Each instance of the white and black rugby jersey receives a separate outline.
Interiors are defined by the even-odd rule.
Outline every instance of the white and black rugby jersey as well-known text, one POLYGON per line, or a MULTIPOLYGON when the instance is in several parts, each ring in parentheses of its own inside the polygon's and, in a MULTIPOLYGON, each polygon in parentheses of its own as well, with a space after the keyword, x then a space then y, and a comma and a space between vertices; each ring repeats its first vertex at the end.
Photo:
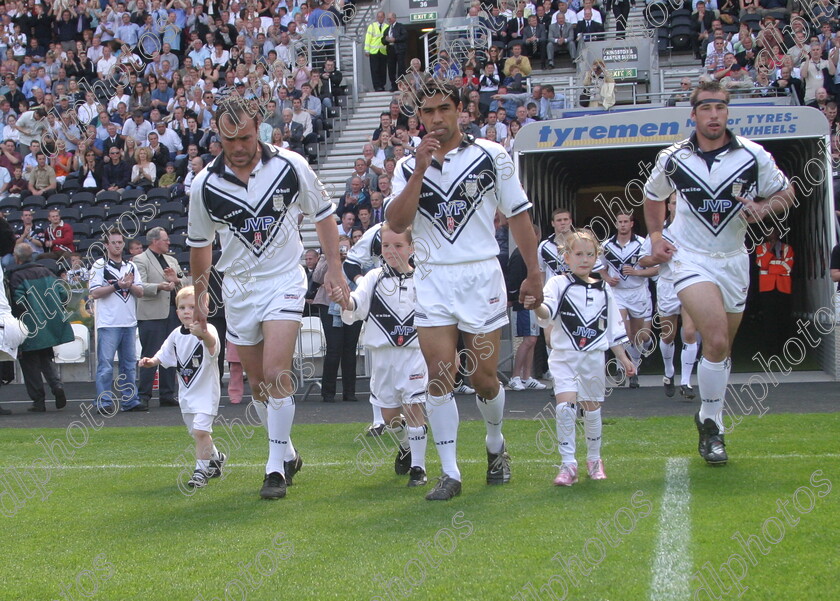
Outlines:
POLYGON ((419 349, 419 342, 414 324, 415 306, 415 296, 413 272, 399 273, 393 270, 387 264, 366 273, 357 283, 357 287, 351 294, 356 306, 355 311, 342 311, 342 320, 348 324, 361 320, 366 320, 364 343, 368 348, 405 347, 419 349))
POLYGON ((205 343, 181 326, 172 331, 164 342, 161 348, 155 355, 163 367, 175 367, 179 388, 179 403, 183 413, 203 413, 211 415, 217 415, 220 396, 220 378, 217 358, 220 351, 220 345, 218 335, 214 326, 208 322, 206 328, 215 340, 214 353, 210 353, 205 343))
MULTIPOLYGON (((133 327, 137 325, 136 314, 136 298, 131 293, 129 289, 123 289, 95 300, 95 320, 97 328, 108 327, 133 327)), ((103 286, 113 286, 116 281, 133 272, 134 276, 133 284, 142 285, 141 276, 134 263, 122 261, 118 263, 106 258, 100 258, 95 261, 90 271, 90 291, 103 286)))
POLYGON ((552 277, 569 271, 568 267, 562 254, 558 249, 556 238, 557 234, 553 233, 539 244, 537 253, 538 255, 538 266, 541 272, 545 273, 545 283, 552 277))
POLYGON ((544 303, 550 312, 550 319, 538 319, 539 325, 545 328, 552 324, 551 343, 552 349, 560 351, 603 351, 627 341, 626 330, 610 286, 601 280, 590 284, 571 274, 565 274, 551 278, 544 288, 544 303))
POLYGON ((342 266, 346 277, 352 282, 358 276, 367 272, 381 264, 381 236, 380 231, 383 223, 377 223, 366 230, 360 239, 351 247, 345 260, 342 266))
POLYGON ((219 231, 222 253, 216 268, 223 273, 231 268, 237 273, 246 273, 251 277, 274 276, 298 267, 303 248, 298 229, 298 216, 302 213, 312 218, 315 222, 332 217, 335 208, 322 184, 303 157, 296 153, 260 142, 261 156, 247 183, 241 182, 225 164, 223 155, 218 156, 194 180, 191 189, 187 245, 194 247, 205 247, 212 243, 215 232, 219 231))
POLYGON ((645 186, 646 197, 655 201, 665 201, 675 189, 679 193, 676 214, 670 230, 678 246, 697 252, 708 254, 715 252, 731 253, 743 249, 747 223, 738 216, 743 206, 736 196, 752 199, 769 197, 791 185, 787 177, 778 169, 772 156, 760 145, 727 131, 731 138, 731 143, 716 155, 710 169, 697 144, 696 134, 660 152, 645 186))
MULTIPOLYGON (((434 159, 430 168, 426 171, 421 189, 418 210, 412 227, 417 263, 453 264, 477 261, 496 257, 500 251, 495 238, 494 218, 497 208, 508 218, 527 210, 532 206, 526 195, 516 174, 512 159, 502 146, 497 143, 464 135, 461 144, 447 154, 443 164, 434 159)), ((409 156, 398 161, 393 180, 393 194, 395 198, 402 192, 415 167, 415 156, 409 156)))
POLYGON ((625 246, 621 246, 615 235, 606 241, 603 245, 600 269, 606 267, 610 276, 620 279, 616 287, 625 289, 636 288, 647 285, 649 277, 623 275, 622 270, 625 265, 629 265, 638 270, 645 269, 638 265, 638 260, 643 256, 642 251, 644 239, 634 234, 625 246))
MULTIPOLYGON (((650 256, 652 253, 652 244, 649 236, 644 239, 639 255, 640 258, 650 256)), ((674 240, 672 235, 669 229, 670 223, 666 221, 662 231, 662 237, 667 241, 673 244, 674 240)), ((660 270, 660 274, 650 279, 656 281, 660 278, 670 281, 670 270, 660 270)))

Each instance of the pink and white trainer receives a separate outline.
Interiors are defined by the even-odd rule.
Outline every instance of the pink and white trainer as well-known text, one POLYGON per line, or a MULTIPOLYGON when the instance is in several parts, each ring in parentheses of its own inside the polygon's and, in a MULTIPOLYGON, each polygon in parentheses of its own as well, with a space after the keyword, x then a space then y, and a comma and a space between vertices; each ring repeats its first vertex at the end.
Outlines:
POLYGON ((604 465, 603 460, 599 458, 599 459, 592 461, 587 461, 587 469, 590 479, 597 480, 603 480, 607 479, 604 469, 604 465))
POLYGON ((576 465, 563 463, 560 467, 560 470, 557 476, 554 480, 554 486, 571 486, 578 482, 578 469, 576 465))

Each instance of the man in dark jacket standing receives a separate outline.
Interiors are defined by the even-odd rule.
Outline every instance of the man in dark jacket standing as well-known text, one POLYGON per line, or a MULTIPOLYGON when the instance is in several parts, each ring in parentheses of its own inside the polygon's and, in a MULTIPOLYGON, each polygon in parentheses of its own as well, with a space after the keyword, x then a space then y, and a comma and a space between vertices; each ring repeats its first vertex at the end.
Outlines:
POLYGON ((387 66, 388 76, 391 82, 391 91, 396 93, 398 78, 406 73, 406 46, 407 32, 405 26, 397 21, 396 14, 392 12, 388 14, 387 18, 389 25, 383 37, 387 51, 387 66))
POLYGON ((62 409, 66 404, 66 396, 54 362, 53 347, 74 340, 72 328, 66 320, 65 306, 69 299, 69 291, 48 268, 32 262, 32 248, 28 245, 17 245, 14 250, 15 266, 9 270, 8 275, 12 313, 26 325, 30 334, 19 348, 19 359, 27 391, 34 404, 27 410, 33 412, 46 412, 42 374, 54 394, 57 409, 62 409))

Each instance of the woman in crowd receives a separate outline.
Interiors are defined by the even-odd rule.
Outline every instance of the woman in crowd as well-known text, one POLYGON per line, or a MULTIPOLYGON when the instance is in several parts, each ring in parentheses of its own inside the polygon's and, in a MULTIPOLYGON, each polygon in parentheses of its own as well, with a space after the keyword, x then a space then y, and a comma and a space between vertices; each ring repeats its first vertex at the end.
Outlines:
POLYGON ((126 189, 139 189, 147 191, 153 187, 157 179, 156 166, 151 161, 150 150, 146 147, 140 147, 136 149, 134 156, 135 158, 135 164, 132 169, 130 182, 126 189))

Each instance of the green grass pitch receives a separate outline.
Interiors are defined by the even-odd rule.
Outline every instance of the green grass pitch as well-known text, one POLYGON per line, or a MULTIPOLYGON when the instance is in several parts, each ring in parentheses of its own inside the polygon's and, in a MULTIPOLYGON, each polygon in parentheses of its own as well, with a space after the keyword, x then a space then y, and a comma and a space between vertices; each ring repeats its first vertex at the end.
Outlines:
MULTIPOLYGON (((190 440, 182 427, 88 429, 86 443, 75 431, 78 450, 68 445, 61 467, 50 466, 37 441, 66 440, 64 429, 5 430, 0 441, 0 501, 2 532, 0 601, 105 600, 111 601, 276 600, 618 600, 639 601, 840 599, 840 527, 839 414, 749 416, 726 438, 731 460, 727 467, 708 468, 696 454, 696 431, 690 418, 606 419, 603 437, 608 481, 592 482, 582 474, 578 486, 560 489, 551 485, 560 456, 539 451, 536 421, 508 420, 505 431, 513 461, 513 481, 507 486, 484 485, 483 425, 477 422, 462 423, 458 445, 465 490, 451 502, 428 503, 422 497, 429 488, 408 489, 394 470, 390 448, 372 475, 363 475, 355 465, 363 424, 295 426, 292 439, 306 462, 285 499, 271 502, 258 499, 265 457, 264 432, 242 432, 232 445, 226 476, 188 497, 177 484, 190 440), (38 474, 45 482, 38 491, 31 481, 38 474)), ((428 448, 429 477, 439 472, 433 443, 428 448)), ((585 448, 578 435, 578 461, 585 466, 585 448)))

